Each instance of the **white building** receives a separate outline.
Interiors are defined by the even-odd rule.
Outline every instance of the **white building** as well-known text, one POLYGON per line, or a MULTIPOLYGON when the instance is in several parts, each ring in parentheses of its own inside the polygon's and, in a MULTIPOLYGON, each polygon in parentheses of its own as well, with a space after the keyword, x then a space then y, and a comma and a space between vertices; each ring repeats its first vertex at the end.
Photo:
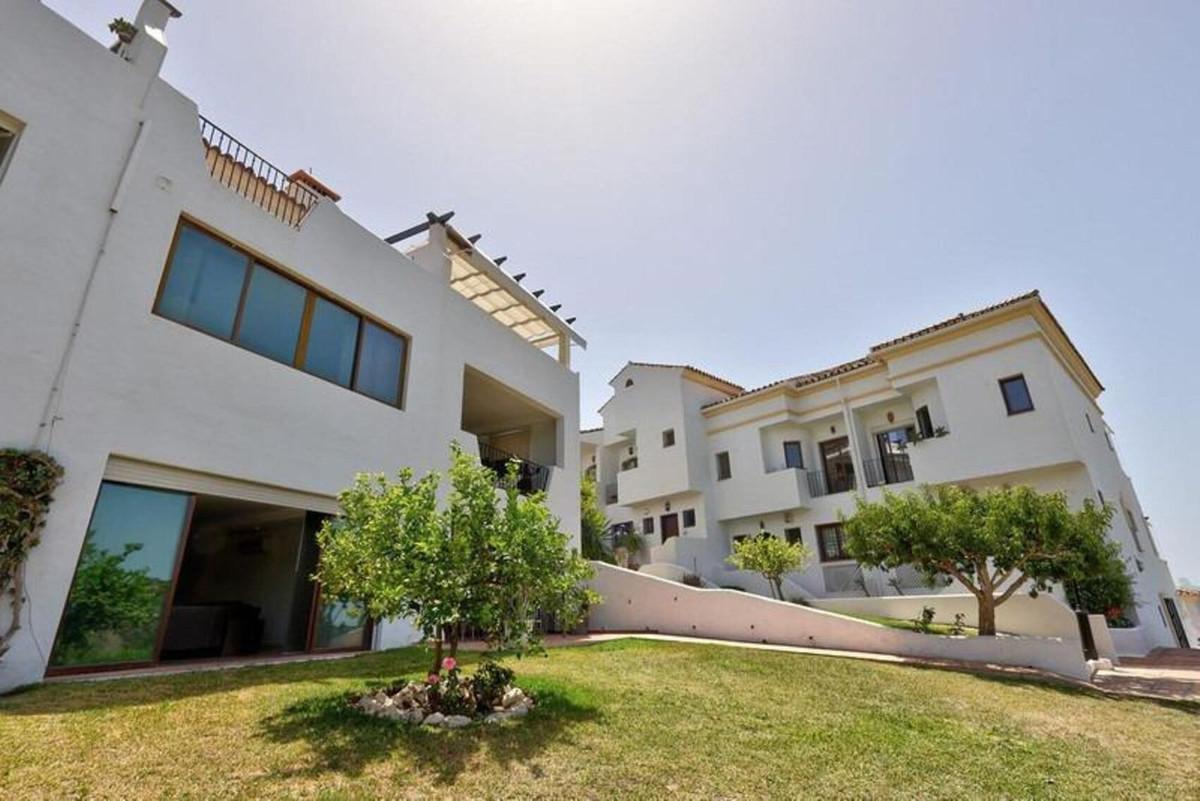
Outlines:
POLYGON ((106 49, 35 0, 5 0, 0 36, 0 270, 0 447, 46 449, 66 467, 42 539, 26 566, 28 601, 14 647, 0 663, 0 691, 54 673, 224 656, 390 646, 412 637, 404 623, 365 625, 344 608, 322 602, 310 577, 316 554, 313 530, 357 471, 444 470, 452 439, 489 460, 510 452, 526 460, 525 486, 547 487, 550 506, 571 536, 578 537, 578 379, 569 366, 571 346, 584 344, 571 328, 452 226, 444 214, 385 241, 339 211, 337 194, 305 172, 284 173, 199 114, 196 104, 157 76, 167 48, 163 30, 177 11, 162 0, 144 2, 132 41, 106 49), (72 589, 76 571, 122 578, 133 611, 72 589))
POLYGON ((816 556, 808 569, 793 575, 784 587, 793 598, 928 593, 915 570, 888 574, 862 569, 844 553, 838 515, 853 513, 856 495, 879 498, 883 487, 898 491, 924 484, 953 483, 979 487, 1024 483, 1043 491, 1062 490, 1075 505, 1088 498, 1114 505, 1116 512, 1109 536, 1120 543, 1135 580, 1137 606, 1126 614, 1137 626, 1113 631, 1126 653, 1179 644, 1195 634, 1171 618, 1179 614, 1168 566, 1159 553, 1130 480, 1123 471, 1097 399, 1103 388, 1036 291, 878 345, 863 358, 749 391, 691 366, 630 363, 611 380, 613 395, 600 410, 604 427, 581 434, 582 467, 595 474, 608 519, 643 532, 648 548, 640 556, 644 571, 679 580, 690 573, 710 583, 767 592, 762 580, 733 570, 725 563, 734 539, 764 532, 804 542, 816 556))

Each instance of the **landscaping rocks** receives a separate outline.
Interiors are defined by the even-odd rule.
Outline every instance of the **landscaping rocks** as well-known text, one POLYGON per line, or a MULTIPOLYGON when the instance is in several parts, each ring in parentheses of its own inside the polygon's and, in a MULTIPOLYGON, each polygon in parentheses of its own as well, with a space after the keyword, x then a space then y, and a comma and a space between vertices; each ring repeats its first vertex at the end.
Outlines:
POLYGON ((507 687, 499 699, 499 703, 488 712, 480 713, 473 717, 462 714, 449 714, 429 709, 438 700, 435 693, 431 693, 429 686, 412 682, 398 689, 376 690, 349 701, 352 707, 367 715, 410 724, 450 729, 463 728, 477 722, 497 724, 509 719, 522 717, 528 714, 534 706, 534 700, 518 687, 507 687))

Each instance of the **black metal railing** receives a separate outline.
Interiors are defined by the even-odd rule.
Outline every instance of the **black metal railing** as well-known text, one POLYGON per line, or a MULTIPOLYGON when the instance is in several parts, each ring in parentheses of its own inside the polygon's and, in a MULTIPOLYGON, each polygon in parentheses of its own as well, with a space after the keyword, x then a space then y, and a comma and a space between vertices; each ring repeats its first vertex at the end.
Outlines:
POLYGON ((823 470, 807 470, 807 478, 810 497, 817 497, 844 492, 853 491, 856 485, 854 472, 851 468, 832 475, 827 475, 823 470))
POLYGON ((317 193, 294 180, 290 176, 261 157, 238 140, 201 115, 199 119, 201 137, 205 150, 205 162, 211 176, 218 182, 249 200, 288 225, 298 226, 319 198, 317 193))
POLYGON ((524 495, 546 490, 549 482, 550 468, 486 444, 479 443, 480 462, 495 473, 498 486, 503 486, 508 476, 509 464, 515 460, 517 464, 516 489, 524 495))
POLYGON ((863 464, 867 486, 871 487, 912 481, 914 476, 908 454, 901 453, 886 454, 882 458, 864 460, 863 464))
POLYGON ((636 469, 638 466, 638 459, 636 455, 625 460, 620 463, 620 471, 623 472, 629 470, 636 469))

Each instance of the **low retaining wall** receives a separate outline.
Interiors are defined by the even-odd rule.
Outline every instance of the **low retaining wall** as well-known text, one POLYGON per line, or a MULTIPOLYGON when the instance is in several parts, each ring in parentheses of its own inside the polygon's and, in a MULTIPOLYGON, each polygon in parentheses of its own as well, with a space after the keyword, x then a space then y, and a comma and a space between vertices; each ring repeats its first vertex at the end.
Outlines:
POLYGON ((1150 651, 1140 626, 1130 628, 1112 628, 1108 630, 1116 653, 1121 656, 1131 656, 1138 657, 1146 655, 1150 651))
MULTIPOLYGON (((814 599, 811 603, 818 608, 850 614, 864 614, 909 620, 919 618, 925 606, 934 608, 936 623, 953 623, 957 613, 963 613, 966 625, 976 626, 978 621, 978 605, 974 595, 962 594, 915 595, 850 598, 830 598, 814 599)), ((1034 599, 1023 593, 1015 595, 995 609, 997 630, 1004 633, 1079 641, 1080 635, 1074 612, 1061 602, 1046 593, 1034 599)))
POLYGON ((595 578, 589 583, 605 601, 590 610, 588 624, 592 631, 642 631, 749 642, 757 642, 955 660, 1007 666, 1031 667, 1086 681, 1090 676, 1077 639, 1019 636, 956 638, 902 631, 830 612, 733 590, 695 588, 595 561, 595 578))

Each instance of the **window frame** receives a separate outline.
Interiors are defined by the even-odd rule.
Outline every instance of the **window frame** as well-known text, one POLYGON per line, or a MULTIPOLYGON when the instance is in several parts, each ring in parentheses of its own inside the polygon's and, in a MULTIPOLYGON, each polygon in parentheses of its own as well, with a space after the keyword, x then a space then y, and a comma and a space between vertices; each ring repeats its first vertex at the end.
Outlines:
POLYGON ((803 542, 802 529, 800 526, 793 526, 783 529, 784 539, 789 545, 803 542))
POLYGON ((1036 407, 1029 387, 1028 382, 1023 373, 1018 373, 998 379, 998 383, 1008 416, 1013 416, 1034 411, 1036 407), (1005 386, 1010 383, 1019 380, 1024 388, 1026 397, 1028 398, 1029 404, 1027 408, 1014 409, 1011 404, 1008 394, 1005 390, 1005 386))
POLYGON ((662 430, 662 446, 664 449, 674 447, 676 444, 675 430, 674 427, 662 430))
POLYGON ((689 508, 681 510, 681 529, 696 528, 696 514, 694 508, 689 508))
POLYGON ((413 337, 405 331, 340 298, 317 284, 256 251, 243 245, 211 226, 187 214, 180 214, 161 272, 151 311, 154 316, 207 336, 274 363, 288 366, 307 376, 351 392, 358 396, 402 411, 406 408, 408 381, 412 357, 413 337), (165 314, 160 309, 181 235, 186 226, 220 242, 246 258, 247 262, 231 335, 227 338, 165 314), (279 360, 243 345, 236 338, 240 330, 252 273, 256 265, 300 286, 306 293, 294 356, 291 362, 279 360), (358 318, 354 357, 349 386, 304 369, 309 341, 309 332, 318 297, 358 318), (390 403, 356 389, 365 326, 367 321, 402 339, 403 350, 396 403, 390 403))
POLYGON ((728 450, 715 453, 717 480, 721 481, 732 479, 732 468, 730 454, 728 450))
POLYGON ((646 535, 655 534, 655 518, 652 516, 642 517, 642 533, 646 535))
POLYGON ((820 563, 847 561, 852 561, 852 557, 845 551, 845 533, 841 522, 815 525, 820 563), (826 537, 829 532, 840 533, 837 539, 837 554, 833 556, 827 556, 825 547, 826 537))
POLYGON ((0 157, 0 182, 2 182, 6 174, 8 167, 12 162, 24 130, 25 124, 15 117, 0 110, 0 126, 12 134, 11 141, 6 151, 0 157))
POLYGON ((784 465, 785 469, 795 469, 804 470, 803 446, 801 440, 787 440, 782 443, 784 458, 784 465), (789 464, 789 447, 794 445, 793 449, 797 456, 797 464, 789 464))

